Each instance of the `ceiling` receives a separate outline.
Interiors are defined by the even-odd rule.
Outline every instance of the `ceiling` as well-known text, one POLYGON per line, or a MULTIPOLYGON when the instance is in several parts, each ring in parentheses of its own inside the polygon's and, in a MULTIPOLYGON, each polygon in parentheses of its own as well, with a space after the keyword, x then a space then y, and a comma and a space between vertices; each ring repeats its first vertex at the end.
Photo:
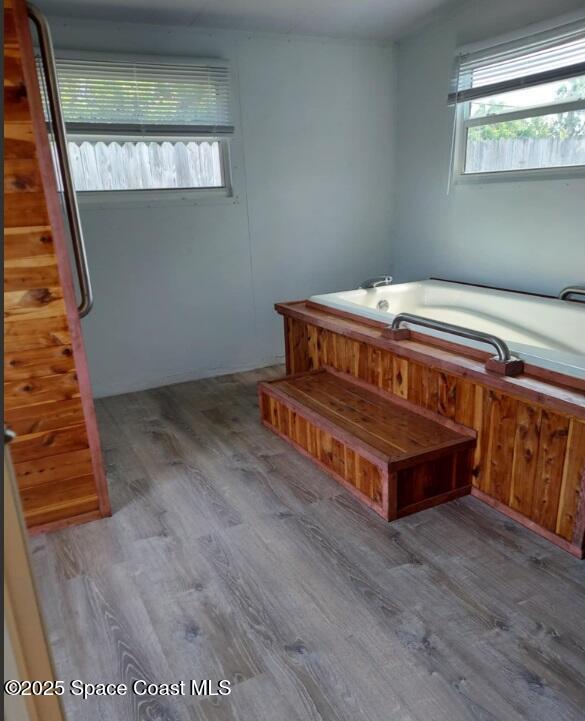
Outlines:
POLYGON ((442 6, 451 4, 452 0, 41 0, 39 4, 45 12, 70 17, 208 27, 253 31, 303 34, 353 38, 394 39, 413 30, 419 21, 442 6))

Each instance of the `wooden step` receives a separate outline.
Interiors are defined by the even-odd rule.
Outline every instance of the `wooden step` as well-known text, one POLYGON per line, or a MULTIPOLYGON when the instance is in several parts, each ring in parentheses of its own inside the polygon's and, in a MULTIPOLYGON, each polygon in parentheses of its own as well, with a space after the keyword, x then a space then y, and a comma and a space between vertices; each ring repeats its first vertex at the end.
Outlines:
POLYGON ((328 367, 317 370, 259 383, 259 397, 262 422, 327 471, 354 494, 385 518, 391 520, 453 499, 469 493, 471 488, 472 456, 475 440, 474 431, 412 404, 398 397, 328 367))

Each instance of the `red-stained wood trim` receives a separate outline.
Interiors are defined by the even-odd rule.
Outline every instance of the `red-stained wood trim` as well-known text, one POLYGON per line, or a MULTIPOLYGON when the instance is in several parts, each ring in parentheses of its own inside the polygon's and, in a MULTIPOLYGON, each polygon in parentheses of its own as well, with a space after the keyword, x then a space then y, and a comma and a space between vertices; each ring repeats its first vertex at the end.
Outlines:
POLYGON ((482 363, 467 355, 456 354, 425 342, 411 341, 393 341, 382 337, 381 331, 359 322, 340 317, 324 311, 308 308, 304 302, 290 304, 276 304, 276 309, 280 314, 329 331, 388 351, 399 357, 410 359, 436 369, 444 370, 459 378, 471 379, 488 388, 503 391, 517 399, 526 400, 557 411, 585 420, 585 381, 563 376, 574 385, 572 389, 533 377, 530 373, 530 366, 525 366, 526 373, 517 377, 498 376, 485 370, 482 363))
POLYGON ((584 552, 583 547, 571 542, 567 541, 554 533, 544 528, 515 510, 493 498, 475 487, 472 487, 470 494, 499 512, 512 519, 526 528, 549 541, 580 559, 584 559, 584 552))
POLYGON ((403 340, 411 340, 413 336, 413 331, 410 329, 405 327, 395 328, 388 326, 382 332, 382 337, 392 340, 398 341, 403 340))
POLYGON ((505 376, 518 376, 524 373, 525 364, 524 361, 516 358, 504 361, 496 358, 488 358, 485 364, 486 370, 505 376))
POLYGON ((64 225, 50 147, 46 129, 38 81, 26 4, 21 0, 16 0, 13 4, 13 10, 16 30, 21 51, 21 61, 31 115, 34 138, 49 219, 52 230, 53 241, 63 293, 85 419, 100 512, 103 517, 111 515, 111 508, 104 467, 87 361, 71 271, 69 253, 65 240, 67 236, 64 225))
MULTIPOLYGON (((343 318, 353 320, 367 326, 381 330, 389 328, 390 322, 378 321, 361 315, 357 313, 352 313, 349 311, 344 311, 309 299, 305 301, 295 301, 292 304, 304 303, 307 308, 331 314, 343 318)), ((282 305, 291 305, 291 304, 279 303, 274 307, 282 305)))
MULTIPOLYGON (((323 367, 315 368, 310 370, 300 371, 286 375, 286 380, 294 380, 294 379, 310 375, 317 375, 322 373, 329 369, 324 366, 323 367)), ((262 381, 259 383, 270 384, 275 384, 283 380, 283 378, 271 379, 273 380, 262 381)), ((348 377, 353 380, 351 376, 348 377)))

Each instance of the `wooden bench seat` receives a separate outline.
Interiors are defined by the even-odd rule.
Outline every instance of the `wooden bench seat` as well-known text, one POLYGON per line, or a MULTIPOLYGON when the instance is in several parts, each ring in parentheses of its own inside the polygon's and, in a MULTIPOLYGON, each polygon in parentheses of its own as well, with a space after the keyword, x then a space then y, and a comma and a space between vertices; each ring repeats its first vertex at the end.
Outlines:
POLYGON ((388 520, 403 516, 447 501, 469 493, 471 488, 472 454, 475 443, 475 432, 340 372, 325 368, 259 384, 259 397, 262 422, 326 470, 354 494, 388 520))

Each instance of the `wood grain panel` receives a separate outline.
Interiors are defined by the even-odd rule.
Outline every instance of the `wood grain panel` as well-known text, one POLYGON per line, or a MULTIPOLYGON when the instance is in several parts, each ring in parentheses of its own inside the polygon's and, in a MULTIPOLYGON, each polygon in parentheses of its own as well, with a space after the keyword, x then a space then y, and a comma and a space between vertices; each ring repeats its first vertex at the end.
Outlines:
POLYGON ((30 113, 24 82, 17 79, 17 72, 22 69, 16 58, 9 58, 9 63, 5 64, 5 68, 7 81, 4 88, 4 104, 5 112, 4 117, 6 122, 20 122, 28 120, 30 113), (7 74, 12 72, 12 76, 7 74))
POLYGON ((540 408, 519 403, 514 443, 514 454, 511 472, 511 485, 510 506, 525 515, 530 516, 532 511, 532 505, 535 489, 535 483, 538 461, 538 451, 540 436, 542 412, 540 408))
POLYGON ((477 433, 476 446, 473 457, 473 485, 478 488, 482 486, 485 473, 485 463, 489 438, 489 434, 483 429, 487 428, 486 422, 489 422, 489 411, 485 405, 489 403, 488 390, 480 386, 478 386, 474 395, 473 418, 472 426, 477 433))
POLYGON ((23 407, 32 407, 37 404, 43 404, 47 402, 56 402, 67 401, 79 396, 79 388, 75 369, 64 374, 37 377, 23 380, 8 382, 4 384, 4 398, 5 410, 17 409, 23 407))
POLYGON ((569 425, 569 418, 547 411, 543 411, 542 416, 533 502, 530 517, 540 525, 549 530, 555 531, 566 450, 569 425))
POLYGON ((4 127, 4 155, 6 159, 29 159, 36 157, 36 151, 33 127, 31 122, 5 122, 4 127))
POLYGON ((56 258, 54 254, 46 254, 32 257, 6 258, 4 265, 4 290, 7 292, 55 287, 60 285, 60 280, 56 258))
POLYGON ((99 504, 92 473, 85 476, 56 481, 49 484, 50 490, 43 485, 20 489, 24 510, 25 519, 30 526, 35 526, 73 517, 98 509, 99 504))
POLYGON ((439 379, 439 373, 430 367, 422 366, 421 383, 422 381, 422 406, 430 410, 435 411, 438 409, 438 401, 439 387, 438 383, 439 379))
POLYGON ((4 330, 4 337, 5 351, 12 354, 22 350, 46 348, 52 346, 71 345, 71 336, 69 330, 69 325, 65 316, 58 317, 24 320, 17 323, 5 323, 4 330))
POLYGON ((52 232, 50 226, 45 226, 4 229, 4 254, 5 262, 7 261, 33 257, 40 255, 47 256, 50 258, 54 258, 54 252, 52 236, 52 232))
MULTIPOLYGON (((381 349, 372 346, 368 346, 368 363, 367 367, 368 371, 365 378, 366 381, 377 387, 383 387, 382 357, 382 353, 381 349)), ((350 369, 353 365, 350 357, 345 359, 345 367, 350 369)))
POLYGON ((455 419, 456 413, 457 388, 458 386, 456 378, 444 372, 437 373, 438 401, 437 411, 442 415, 448 418, 455 419))
POLYGON ((306 344, 308 363, 308 370, 316 367, 314 364, 318 362, 319 354, 319 347, 320 335, 318 329, 310 325, 306 326, 307 339, 306 344))
POLYGON ((392 370, 391 382, 384 382, 382 387, 386 390, 391 391, 398 396, 406 399, 408 395, 409 366, 407 360, 397 357, 385 352, 385 365, 392 370))
POLYGON ((310 364, 307 339, 307 326, 303 323, 298 322, 292 319, 286 319, 287 333, 287 346, 291 367, 290 372, 294 373, 310 369, 310 364))
POLYGON ((74 369, 73 351, 71 345, 60 345, 40 348, 36 348, 11 352, 5 352, 4 359, 4 379, 8 382, 21 381, 39 377, 56 375, 69 372, 74 369))
MULTIPOLYGON (((19 477, 19 484, 21 488, 26 488, 89 475, 92 471, 92 460, 89 448, 85 448, 80 450, 67 452, 43 458, 42 461, 37 460, 31 461, 23 461, 14 465, 19 477)), ((43 490, 48 495, 47 491, 48 487, 43 490)))
POLYGON ((12 11, 13 7, 12 0, 4 0, 4 53, 7 57, 12 49, 17 50, 18 57, 20 57, 20 49, 16 29, 16 24, 13 12, 12 11))
MULTIPOLYGON (((5 99, 10 91, 15 88, 19 89, 23 95, 26 100, 26 88, 24 84, 24 79, 21 61, 16 47, 12 47, 6 46, 4 62, 4 95, 5 99)), ((27 105, 27 119, 30 114, 30 110, 27 105)), ((14 98, 8 104, 15 104, 14 98)))
POLYGON ((424 395, 423 374, 426 372, 424 368, 421 364, 407 361, 408 363, 408 375, 407 398, 412 402, 420 406, 424 406, 424 395))
POLYGON ((24 218, 33 225, 43 225, 48 223, 48 212, 44 202, 44 194, 41 192, 20 192, 20 193, 10 193, 10 202, 5 206, 4 221, 6 227, 20 227, 24 218))
POLYGON ((431 461, 397 472, 397 516, 402 517, 436 505, 435 499, 440 498, 447 501, 460 496, 462 490, 467 492, 470 487, 472 453, 468 451, 463 451, 456 454, 431 461))
POLYGON ((38 165, 36 159, 7 159, 5 163, 4 172, 4 191, 6 194, 27 192, 36 193, 42 192, 42 181, 38 165))
POLYGON ((21 0, 4 4, 5 32, 4 61, 5 138, 4 193, 4 314, 5 422, 18 434, 10 449, 21 490, 26 523, 30 526, 44 529, 109 514, 110 509, 71 273, 65 234, 40 95, 25 3, 21 0))
MULTIPOLYGON (((556 532, 567 540, 577 542, 573 537, 578 519, 578 511, 583 500, 585 477, 585 424, 572 418, 570 426, 559 503, 559 508, 557 517, 556 532)), ((579 542, 583 543, 582 537, 579 542)))
POLYGON ((469 427, 474 427, 474 419, 475 401, 476 387, 473 383, 457 378, 455 406, 455 413, 454 417, 455 421, 469 427))
POLYGON ((74 397, 69 400, 64 400, 57 402, 53 401, 31 405, 26 405, 10 410, 11 428, 20 438, 43 431, 55 430, 81 424, 84 420, 83 408, 80 397, 74 397))
POLYGON ((83 450, 88 447, 86 429, 84 423, 73 426, 63 427, 55 430, 43 431, 18 438, 11 444, 11 452, 15 463, 39 459, 72 451, 83 450))
POLYGON ((489 430, 487 476, 484 488, 488 494, 503 503, 508 504, 510 497, 511 476, 510 471, 513 465, 515 432, 517 423, 517 412, 518 404, 516 400, 501 394, 492 393, 492 404, 489 430))
POLYGON ((24 83, 24 76, 22 66, 21 51, 16 32, 16 28, 13 13, 9 11, 10 5, 6 0, 4 2, 4 53, 5 57, 4 74, 4 89, 24 83))
POLYGON ((20 322, 30 317, 37 319, 64 316, 65 312, 65 306, 62 289, 60 287, 28 289, 4 293, 4 316, 5 322, 20 322))

